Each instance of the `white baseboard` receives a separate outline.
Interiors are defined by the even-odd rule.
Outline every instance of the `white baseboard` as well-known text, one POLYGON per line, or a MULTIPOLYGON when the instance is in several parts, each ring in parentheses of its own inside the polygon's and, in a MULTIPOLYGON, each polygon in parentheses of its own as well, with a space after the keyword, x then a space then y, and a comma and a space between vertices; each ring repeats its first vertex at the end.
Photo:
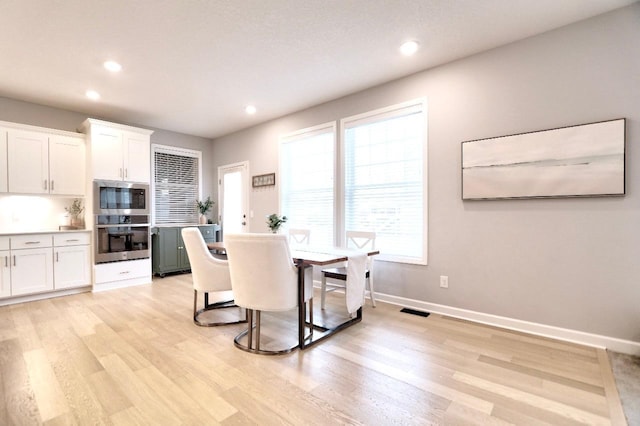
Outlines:
POLYGON ((633 341, 552 326, 505 317, 468 310, 395 296, 376 292, 376 300, 400 306, 428 312, 440 314, 503 328, 580 344, 588 346, 597 347, 631 355, 640 356, 640 342, 633 341))
POLYGON ((81 287, 56 291, 12 297, 0 300, 0 306, 8 305, 41 300, 57 297, 71 295, 91 291, 91 286, 85 286, 81 287))
MULTIPOLYGON (((376 292, 376 302, 383 302, 422 311, 439 314, 512 330, 594 347, 611 350, 617 352, 636 356, 640 356, 640 342, 638 342, 584 332, 515 319, 443 305, 420 301, 376 292)), ((320 282, 314 282, 315 287, 320 287, 320 282)))

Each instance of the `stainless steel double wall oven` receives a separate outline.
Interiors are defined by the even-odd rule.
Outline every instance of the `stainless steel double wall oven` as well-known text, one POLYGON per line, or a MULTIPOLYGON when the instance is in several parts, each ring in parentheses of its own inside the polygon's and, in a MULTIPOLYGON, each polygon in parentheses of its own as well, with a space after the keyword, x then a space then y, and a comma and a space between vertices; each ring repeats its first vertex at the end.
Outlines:
POLYGON ((102 263, 146 258, 150 258, 150 231, 149 198, 150 194, 149 185, 144 184, 114 181, 94 181, 94 210, 96 243, 95 256, 95 263, 102 263))

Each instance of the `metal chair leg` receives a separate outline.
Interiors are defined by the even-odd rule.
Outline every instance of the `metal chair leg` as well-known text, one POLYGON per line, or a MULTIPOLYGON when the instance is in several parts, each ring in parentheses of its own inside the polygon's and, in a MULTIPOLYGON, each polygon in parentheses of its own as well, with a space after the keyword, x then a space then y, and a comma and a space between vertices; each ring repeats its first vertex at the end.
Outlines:
POLYGON ((253 310, 251 309, 247 309, 248 315, 248 343, 247 345, 250 350, 253 349, 253 310))
POLYGON ((200 321, 199 316, 203 313, 212 310, 225 308, 236 307, 233 300, 228 301, 224 301, 211 304, 208 304, 208 293, 205 293, 205 303, 203 309, 197 310, 197 300, 198 292, 194 289, 193 319, 193 321, 197 326, 209 327, 242 323, 247 321, 241 319, 236 321, 226 322, 204 322, 200 321))
POLYGON ((261 324, 261 312, 260 310, 256 310, 256 350, 260 351, 260 336, 261 328, 260 330, 261 324))

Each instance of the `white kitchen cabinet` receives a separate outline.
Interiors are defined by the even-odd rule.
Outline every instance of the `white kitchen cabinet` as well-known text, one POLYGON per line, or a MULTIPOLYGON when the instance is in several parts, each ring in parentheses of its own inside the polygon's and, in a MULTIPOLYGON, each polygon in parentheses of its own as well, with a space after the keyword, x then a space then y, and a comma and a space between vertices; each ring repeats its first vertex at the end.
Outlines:
POLYGON ((11 295, 15 296, 38 293, 53 290, 52 257, 52 248, 48 248, 28 249, 11 251, 11 295))
POLYGON ((150 183, 150 136, 152 131, 92 119, 88 119, 83 124, 83 128, 89 135, 91 147, 92 178, 96 179, 150 183))
POLYGON ((80 138, 57 135, 51 135, 49 138, 49 162, 50 194, 63 195, 76 195, 81 196, 85 194, 86 184, 85 164, 86 164, 85 144, 84 140, 80 138))
POLYGON ((11 296, 11 287, 10 264, 10 250, 0 250, 0 298, 3 298, 11 296))
MULTIPOLYGON (((42 293, 91 286, 91 232, 70 232, 68 233, 42 234, 25 234, 6 236, 0 236, 0 299, 4 299, 17 296, 27 296, 34 295, 39 298, 43 297, 42 293)), ((7 304, 5 299, 2 304, 7 304)))
POLYGON ((4 193, 8 191, 8 174, 7 167, 8 161, 7 154, 7 130, 0 127, 0 193, 4 193))
POLYGON ((94 267, 94 285, 93 292, 144 284, 148 284, 152 282, 151 267, 151 259, 143 259, 97 264, 94 267))
POLYGON ((55 290, 86 286, 91 284, 90 238, 88 233, 64 233, 64 234, 54 234, 54 286, 55 290))
POLYGON ((49 234, 29 234, 10 237, 10 242, 11 292, 11 296, 16 296, 43 292, 53 290, 53 267, 52 236, 49 234))
POLYGON ((150 136, 128 132, 124 132, 124 147, 125 181, 140 182, 150 183, 151 178, 150 175, 151 160, 150 145, 150 136))
POLYGON ((48 162, 49 142, 47 134, 38 132, 14 130, 10 129, 7 136, 8 151, 8 191, 14 193, 49 194, 49 171, 48 162))
POLYGON ((83 196, 85 192, 85 151, 84 142, 82 138, 51 134, 43 132, 9 129, 7 133, 7 150, 8 192, 15 193, 69 195, 83 196))
POLYGON ((0 298, 4 298, 10 296, 11 294, 10 267, 10 254, 9 247, 10 249, 9 241, 9 237, 0 237, 0 298))
POLYGON ((91 153, 93 170, 92 174, 94 179, 118 180, 123 180, 123 135, 121 131, 101 126, 93 126, 91 129, 91 153))

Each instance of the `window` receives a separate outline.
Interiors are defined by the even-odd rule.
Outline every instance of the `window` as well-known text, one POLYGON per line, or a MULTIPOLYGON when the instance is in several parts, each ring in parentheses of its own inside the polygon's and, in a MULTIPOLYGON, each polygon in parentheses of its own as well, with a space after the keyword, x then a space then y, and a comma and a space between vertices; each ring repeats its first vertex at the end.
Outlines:
POLYGON ((334 240, 334 203, 335 123, 330 123, 291 134, 281 138, 280 145, 281 201, 281 214, 287 216, 289 220, 287 224, 289 228, 305 228, 311 230, 311 243, 315 245, 332 245, 334 240))
POLYGON ((281 214, 288 215, 290 228, 311 228, 312 244, 344 244, 345 231, 376 231, 376 246, 382 253, 377 259, 407 263, 427 264, 427 197, 426 102, 421 99, 346 118, 340 121, 341 134, 336 141, 336 124, 332 123, 300 131, 281 138, 280 158, 281 172, 281 214))
POLYGON ((343 197, 344 201, 343 221, 345 230, 376 231, 376 247, 381 250, 381 259, 400 261, 410 263, 426 263, 426 163, 424 102, 416 101, 379 110, 342 120, 343 137, 344 167, 343 197))
POLYGON ((153 178, 153 208, 155 224, 181 224, 198 222, 198 213, 195 202, 202 197, 200 188, 201 174, 200 166, 201 162, 201 152, 173 147, 153 144, 152 148, 153 154, 152 170, 153 178))

